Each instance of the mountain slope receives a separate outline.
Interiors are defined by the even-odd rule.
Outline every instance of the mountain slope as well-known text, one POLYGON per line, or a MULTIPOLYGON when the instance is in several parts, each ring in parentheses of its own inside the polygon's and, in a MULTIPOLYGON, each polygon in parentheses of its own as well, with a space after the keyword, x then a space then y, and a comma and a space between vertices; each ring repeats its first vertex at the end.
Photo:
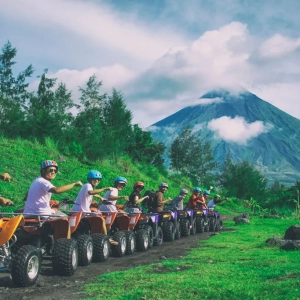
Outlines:
POLYGON ((196 131, 201 131, 201 138, 207 139, 211 142, 215 159, 222 165, 227 153, 231 156, 233 161, 238 162, 244 160, 248 160, 258 168, 272 181, 277 179, 288 184, 293 184, 296 180, 300 180, 300 129, 300 121, 247 91, 237 94, 224 90, 218 90, 207 93, 200 98, 203 103, 198 105, 186 107, 172 115, 150 126, 148 130, 151 131, 153 138, 165 143, 168 148, 173 141, 185 126, 189 126, 196 131))

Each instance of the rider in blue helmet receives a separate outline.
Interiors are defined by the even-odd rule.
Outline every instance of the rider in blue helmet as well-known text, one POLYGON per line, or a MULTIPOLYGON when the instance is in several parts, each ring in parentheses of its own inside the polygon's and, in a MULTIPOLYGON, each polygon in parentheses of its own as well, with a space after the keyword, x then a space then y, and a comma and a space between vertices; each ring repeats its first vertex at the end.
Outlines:
POLYGON ((188 190, 184 189, 181 189, 178 195, 173 199, 172 200, 168 205, 167 203, 166 209, 169 210, 183 210, 183 201, 187 195, 188 194, 188 190))
POLYGON ((95 188, 100 182, 102 178, 102 176, 100 172, 96 170, 92 170, 88 172, 87 177, 88 183, 84 184, 78 194, 74 205, 73 206, 72 211, 75 212, 79 211, 86 212, 91 212, 90 207, 90 206, 92 202, 93 196, 101 200, 102 202, 103 198, 98 194, 104 191, 110 190, 113 188, 109 187, 99 189, 95 189, 95 188))
POLYGON ((117 201, 118 200, 122 198, 126 200, 126 201, 130 200, 128 196, 119 196, 119 191, 123 190, 124 188, 127 184, 127 180, 126 178, 122 176, 118 176, 114 181, 114 186, 111 190, 107 191, 103 198, 105 198, 104 199, 99 208, 100 208, 101 211, 113 211, 111 212, 117 211, 116 203, 117 201))

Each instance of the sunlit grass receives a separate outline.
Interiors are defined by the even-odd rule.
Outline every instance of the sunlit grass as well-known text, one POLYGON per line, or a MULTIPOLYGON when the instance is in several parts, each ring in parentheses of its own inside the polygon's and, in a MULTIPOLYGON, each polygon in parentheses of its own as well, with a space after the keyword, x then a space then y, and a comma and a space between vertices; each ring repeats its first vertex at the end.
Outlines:
POLYGON ((133 269, 127 271, 111 273, 100 276, 95 282, 85 286, 85 291, 92 297, 88 299, 201 299, 299 299, 299 287, 300 267, 298 263, 299 257, 299 251, 285 251, 267 246, 265 242, 270 236, 283 237, 285 231, 289 226, 299 222, 294 220, 262 219, 252 219, 249 225, 238 226, 229 221, 226 225, 231 227, 237 231, 227 231, 203 241, 199 242, 199 248, 192 249, 189 255, 180 260, 167 260, 163 262, 133 269))

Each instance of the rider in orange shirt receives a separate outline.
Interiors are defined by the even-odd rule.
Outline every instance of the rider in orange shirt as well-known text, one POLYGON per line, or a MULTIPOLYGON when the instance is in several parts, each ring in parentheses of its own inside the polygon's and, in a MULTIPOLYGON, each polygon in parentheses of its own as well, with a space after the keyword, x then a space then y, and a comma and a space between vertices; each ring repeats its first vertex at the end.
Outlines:
POLYGON ((187 208, 190 209, 197 209, 195 208, 205 209, 206 207, 206 203, 204 198, 199 187, 195 187, 191 196, 190 197, 188 202, 187 203, 187 208))

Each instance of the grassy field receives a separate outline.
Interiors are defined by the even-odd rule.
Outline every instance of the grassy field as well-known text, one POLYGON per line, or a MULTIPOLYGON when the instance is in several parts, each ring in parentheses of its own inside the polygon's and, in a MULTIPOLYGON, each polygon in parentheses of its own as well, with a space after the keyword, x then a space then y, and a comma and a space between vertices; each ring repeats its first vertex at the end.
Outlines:
POLYGON ((85 285, 85 291, 92 297, 84 299, 142 299, 146 300, 159 299, 294 299, 300 299, 300 279, 299 251, 284 251, 276 247, 268 247, 265 242, 269 237, 283 237, 286 229, 293 224, 299 224, 299 220, 287 219, 272 219, 252 218, 250 224, 244 225, 236 225, 231 221, 226 221, 226 225, 235 231, 224 231, 219 234, 199 243, 199 248, 191 249, 190 254, 179 260, 166 260, 162 262, 121 272, 110 273, 99 277, 92 283, 85 285))

